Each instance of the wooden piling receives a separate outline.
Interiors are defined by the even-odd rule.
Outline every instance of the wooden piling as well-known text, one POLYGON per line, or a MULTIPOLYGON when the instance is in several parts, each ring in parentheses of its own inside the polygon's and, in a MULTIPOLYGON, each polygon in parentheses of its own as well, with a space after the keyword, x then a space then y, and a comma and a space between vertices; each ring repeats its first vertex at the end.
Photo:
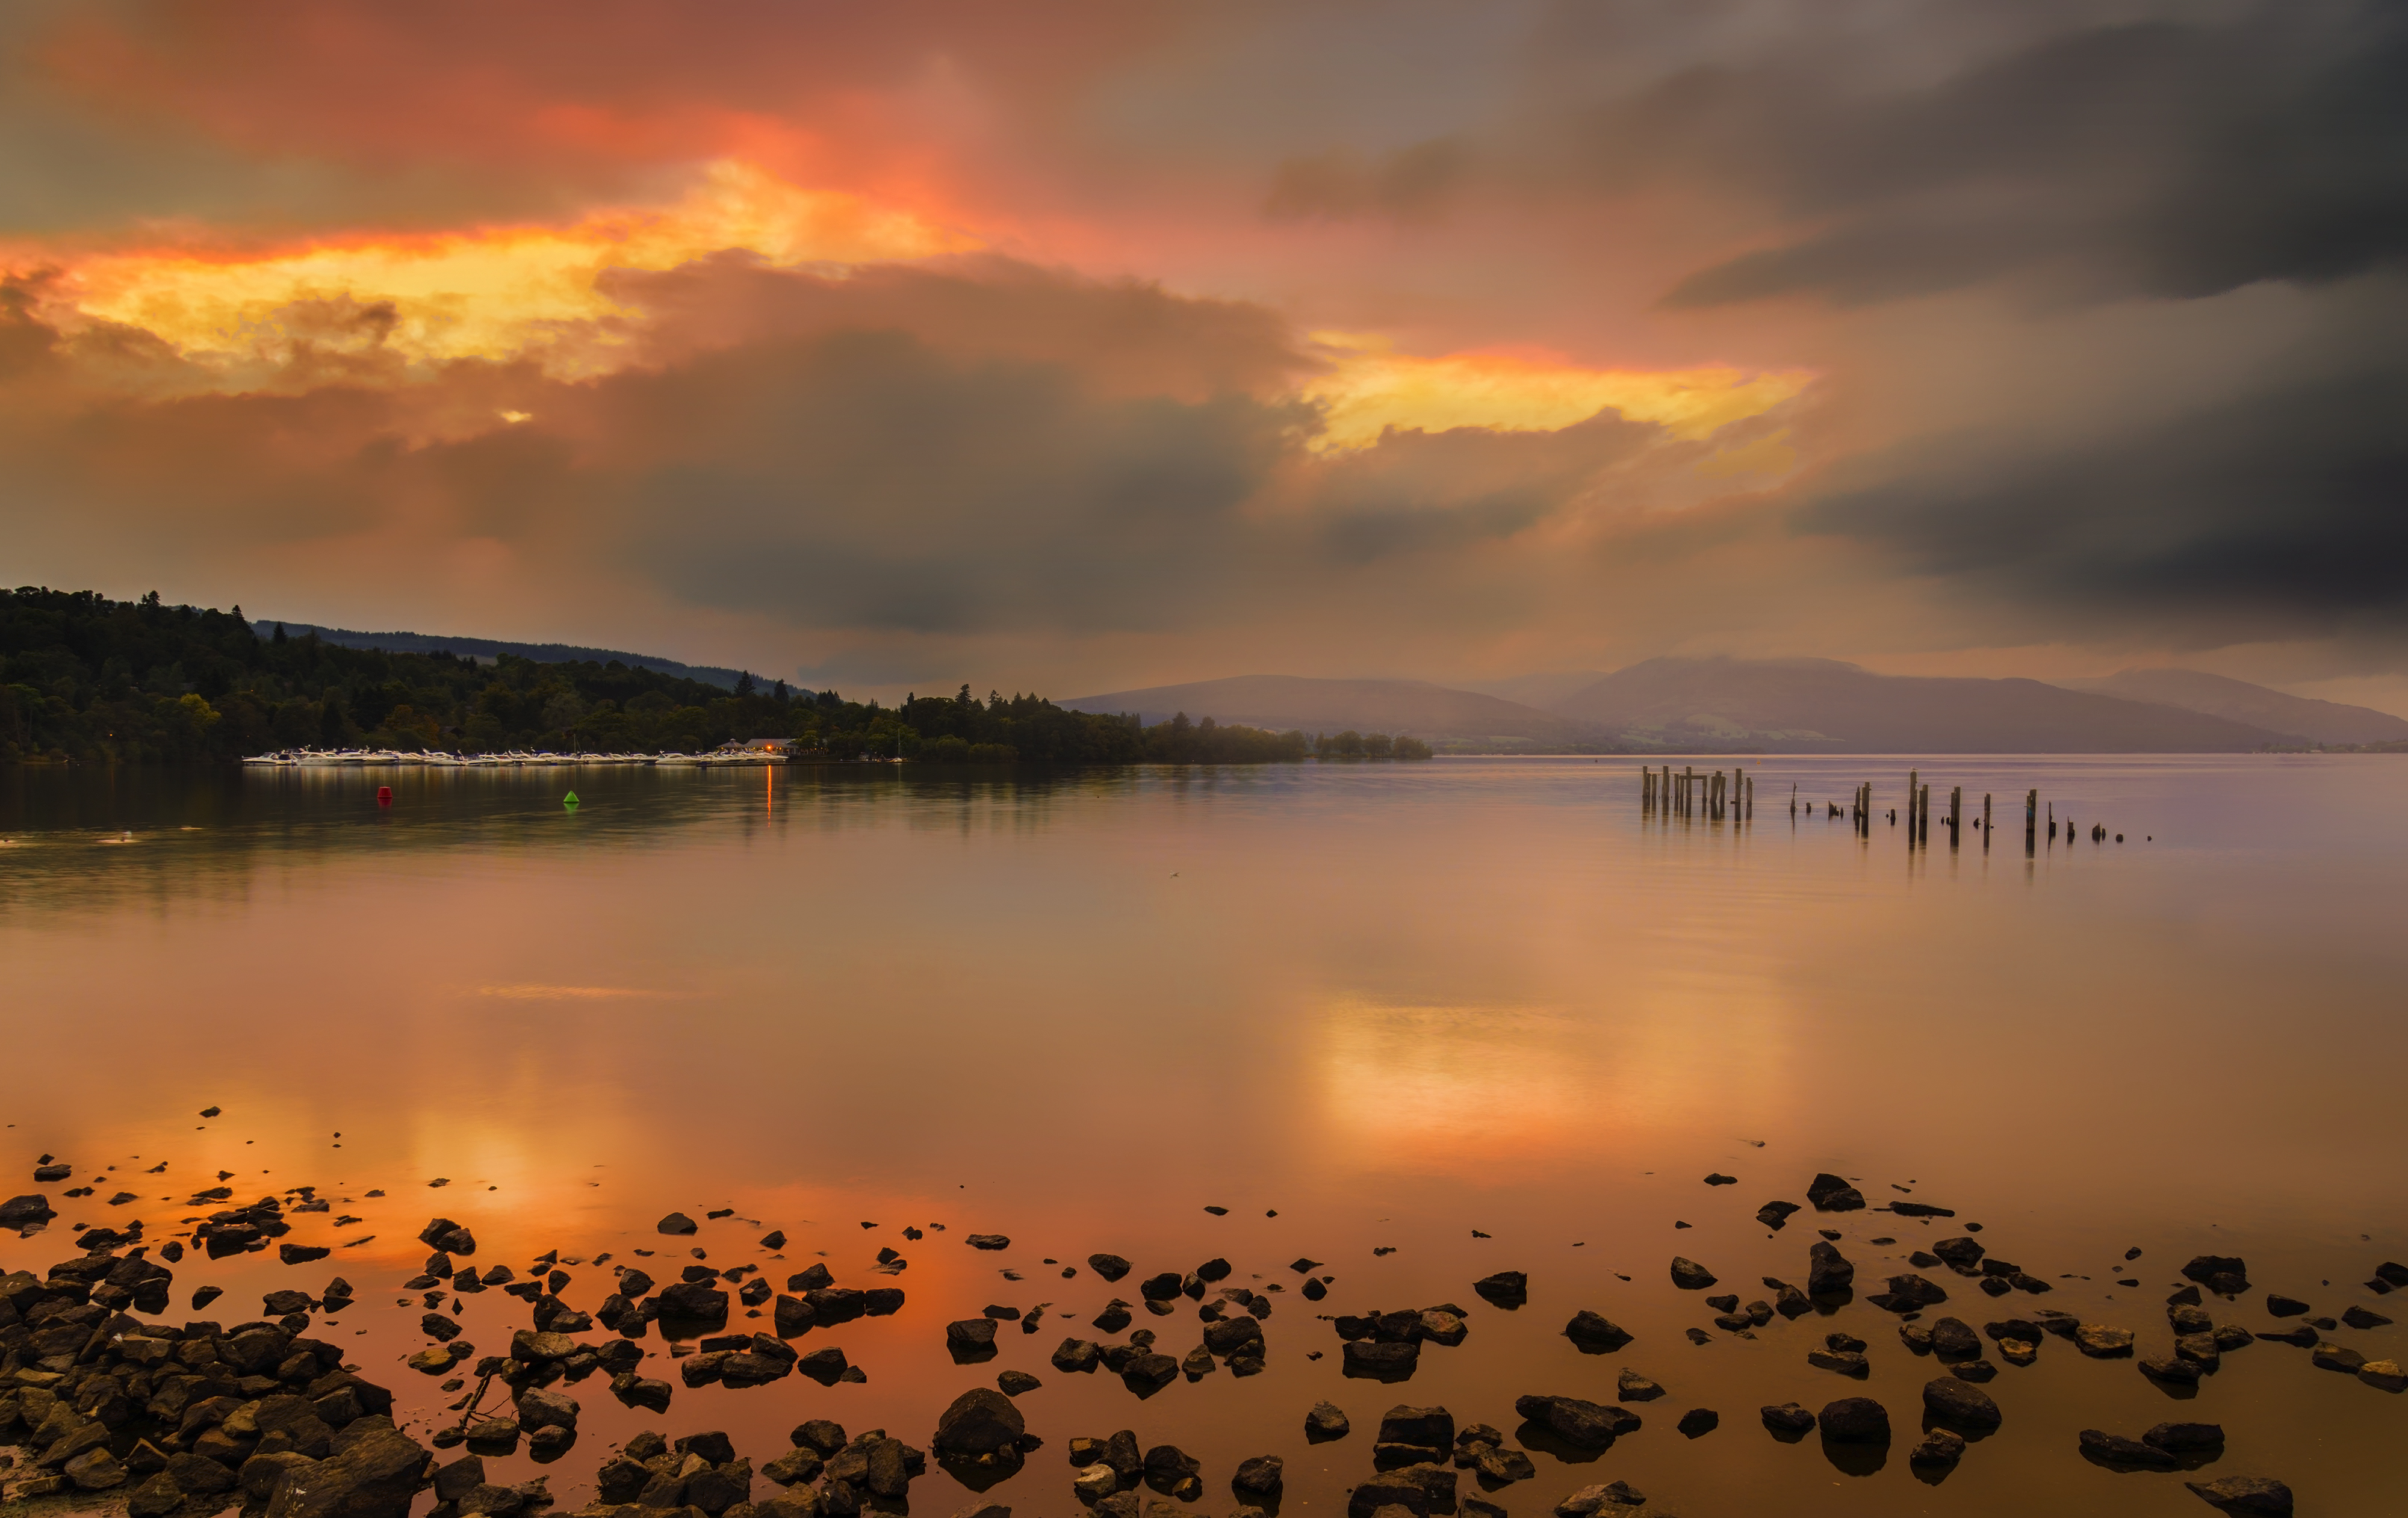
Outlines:
POLYGON ((2036 788, 2028 792, 2026 810, 2026 846, 2028 858, 2036 852, 2038 820, 2040 805, 2036 788))
POLYGON ((1984 796, 1982 821, 1983 846, 1985 853, 1989 848, 1992 826, 1992 795, 1986 792, 1984 796))
POLYGON ((1948 825, 1949 838, 1952 850, 1959 846, 1962 817, 1962 786, 1952 788, 1950 802, 1948 825))

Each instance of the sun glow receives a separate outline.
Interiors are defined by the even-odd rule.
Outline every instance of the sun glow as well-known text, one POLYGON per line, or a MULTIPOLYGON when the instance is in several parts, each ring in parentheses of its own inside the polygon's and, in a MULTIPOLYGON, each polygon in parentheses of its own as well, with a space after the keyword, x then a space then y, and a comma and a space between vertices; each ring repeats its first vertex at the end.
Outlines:
POLYGON ((309 340, 378 344, 413 362, 513 358, 533 350, 564 351, 563 337, 574 334, 584 355, 554 365, 556 368, 608 366, 591 351, 612 342, 612 326, 637 317, 606 294, 600 279, 609 269, 665 270, 718 252, 741 250, 777 266, 842 265, 924 257, 975 248, 977 240, 905 210, 873 204, 856 195, 798 188, 749 165, 722 161, 684 197, 668 207, 597 212, 569 225, 498 227, 418 236, 382 236, 249 255, 208 256, 169 250, 101 255, 70 267, 61 292, 79 314, 146 329, 189 357, 232 359, 309 340))
POLYGON ((1750 372, 1721 365, 1656 372, 1592 369, 1500 355, 1472 354, 1422 357, 1396 353, 1376 338, 1353 334, 1321 333, 1313 340, 1334 359, 1330 370, 1308 383, 1302 394, 1322 407, 1326 428, 1315 445, 1324 452, 1369 447, 1389 428, 1434 431, 1471 427, 1514 432, 1559 431, 1612 409, 1631 421, 1653 424, 1684 440, 1702 440, 1727 424, 1762 414, 1800 393, 1814 378, 1809 371, 1750 372))

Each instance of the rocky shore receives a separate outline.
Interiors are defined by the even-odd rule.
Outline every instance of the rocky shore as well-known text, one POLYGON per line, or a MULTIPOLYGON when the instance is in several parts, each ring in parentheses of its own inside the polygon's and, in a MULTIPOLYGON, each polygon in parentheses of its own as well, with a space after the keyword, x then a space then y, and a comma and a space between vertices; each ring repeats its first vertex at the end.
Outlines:
MULTIPOLYGON (((547 1476, 511 1485, 488 1479, 487 1460, 523 1452, 553 1463, 576 1449, 583 1398, 600 1393, 662 1422, 694 1391, 864 1381, 867 1372, 813 1332, 907 1310, 900 1286, 840 1285, 825 1263, 781 1270, 782 1231, 757 1239, 767 1263, 681 1263, 659 1252, 480 1265, 473 1228, 437 1215, 417 1235, 430 1252, 399 1301, 428 1342, 407 1367, 441 1382, 450 1415, 423 1444, 395 1425, 393 1396, 311 1331, 314 1317, 351 1309, 357 1293, 343 1278, 265 1293, 256 1320, 165 1322, 183 1258, 268 1253, 298 1272, 331 1250, 290 1241, 294 1216, 336 1208, 308 1185, 240 1203, 220 1178, 190 1197, 183 1233, 151 1243, 141 1222, 80 1231, 73 1257, 0 1277, 0 1436, 7 1497, 119 1503, 136 1518, 241 1511, 251 1518, 402 1518, 431 1489, 434 1518, 531 1513, 555 1505, 547 1476), (524 1305, 503 1352, 479 1354, 460 1323, 465 1301, 490 1291, 524 1305), (569 1305, 573 1266, 606 1284, 589 1310, 569 1305)), ((1754 1420, 1776 1441, 1817 1439, 1841 1469, 1870 1468, 1898 1441, 1921 1478, 1939 1482, 2015 1411, 2012 1371, 2050 1353, 2130 1366, 2131 1383, 2196 1387, 2260 1342, 2303 1351, 2303 1370, 2346 1374, 2378 1394, 2408 1388, 2401 1365, 2328 1336, 2384 1330, 2392 1320, 2362 1301, 2325 1313, 2308 1297, 2258 1290, 2241 1257, 2200 1254, 2184 1265, 2159 1326, 2097 1322, 2042 1306, 2051 1281, 1999 1256, 1948 1209, 1904 1197, 1870 1209, 1857 1181, 1828 1173, 1751 1213, 1775 1238, 1797 1218, 1882 1212, 1948 1230, 1862 1297, 1842 1229, 1821 1226, 1799 1247, 1797 1280, 1763 1276, 1761 1296, 1725 1290, 1712 1261, 1670 1255, 1660 1287, 1706 1309, 1688 1343, 1753 1339, 1806 1317, 1836 1321, 1803 1351, 1808 1367, 1859 1382, 1881 1355, 1921 1362, 1930 1372, 1913 1401, 1837 1393, 1820 1405, 1767 1403, 1754 1420), (2269 1321, 2253 1328, 2232 1320, 2253 1302, 2269 1321)), ((1508 1518, 1509 1507, 1569 1518, 1669 1513, 1623 1480, 1514 1497, 1541 1474, 1533 1454, 1586 1460, 1629 1438, 1733 1438, 1718 1408, 1656 1412, 1669 1344, 1648 1345, 1593 1308, 1558 1301, 1564 1360, 1529 1367, 1508 1429, 1401 1400, 1380 1414, 1347 1497, 1348 1518, 1508 1518), (1612 1402, 1568 1394, 1583 1357, 1630 1355, 1634 1346, 1657 1365, 1619 1365, 1612 1402)), ((840 1518, 903 1508, 932 1462, 973 1497, 1018 1472, 1043 1446, 1015 1400, 1042 1382, 1010 1368, 935 1411, 924 1433, 805 1420, 757 1468, 724 1431, 642 1431, 595 1459, 585 1518, 840 1518)), ((1468 1282, 1469 1300, 1312 1314, 1338 1280, 1309 1256, 1284 1266, 1291 1287, 1214 1259, 1145 1275, 1051 1351, 1056 1374, 1113 1377, 1140 1403, 1182 1380, 1259 1375, 1274 1353, 1277 1309, 1303 1321, 1276 1341, 1316 1361, 1333 1351, 1345 1382, 1410 1382, 1426 1355, 1476 1347, 1481 1315, 1530 1310, 1532 1277, 1508 1269, 1468 1282), (1182 1318, 1192 1345, 1163 1340, 1182 1318)), ((1065 1437, 1065 1497, 1105 1518, 1182 1518, 1220 1489, 1241 1518, 1277 1510, 1283 1459, 1268 1451, 1215 1472, 1174 1444, 1145 1446, 1126 1428, 1065 1437)), ((2119 1473, 2160 1473, 2226 1511, 2278 1518, 2294 1511, 2286 1484, 2257 1473, 2207 1477, 2227 1444, 2218 1422, 2134 1419, 2127 1429, 2082 1429, 2064 1454, 2119 1473)), ((1002 1304, 927 1330, 964 1370, 996 1357, 998 1333, 1042 1334, 1050 1304, 1002 1304)), ((1352 1439, 1349 1413, 1326 1399, 1281 1418, 1315 1445, 1352 1439)), ((45 1193, 0 1203, 0 1224, 36 1238, 58 1216, 45 1193)), ((1098 1252, 1082 1266, 1109 1287, 1140 1274, 1128 1258, 1098 1252)), ((2408 1267, 2386 1261, 2363 1283, 2375 1298, 2408 1285, 2408 1267)), ((700 1226, 673 1212, 652 1226, 666 1246, 700 1226)), ((972 1233, 961 1246, 1000 1253, 1009 1237, 972 1233)), ((76 1173, 45 1154, 36 1179, 51 1183, 76 1173)), ((888 1247, 871 1270, 898 1275, 910 1262, 888 1247)), ((1005 1518, 1009 1509, 972 1499, 964 1515, 1005 1518)), ((187 1296, 197 1313, 222 1295, 205 1285, 187 1296)))

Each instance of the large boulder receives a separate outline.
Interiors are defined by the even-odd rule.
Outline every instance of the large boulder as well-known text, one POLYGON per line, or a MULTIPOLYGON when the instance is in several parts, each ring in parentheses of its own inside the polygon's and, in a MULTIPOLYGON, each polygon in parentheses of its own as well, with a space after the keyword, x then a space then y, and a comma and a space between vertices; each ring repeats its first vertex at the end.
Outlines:
POLYGON ((1641 1424, 1640 1417, 1625 1409, 1563 1396, 1532 1395, 1518 1397, 1514 1405, 1517 1415, 1541 1425, 1567 1442, 1583 1449, 1601 1450, 1610 1446, 1617 1436, 1638 1429, 1641 1424))
POLYGON ((1930 1380, 1922 1391, 1926 1410, 1933 1418, 1961 1427, 1996 1428, 2003 1418, 1995 1401, 1976 1385, 1952 1375, 1930 1380))
POLYGON ((1025 1435, 1025 1421, 1014 1402, 996 1389, 981 1387, 967 1391, 953 1400, 941 1415, 931 1445, 938 1455, 986 1456, 1016 1449, 1025 1435))
POLYGON ((1867 1397, 1841 1398, 1825 1406, 1815 1419, 1825 1438, 1833 1443, 1888 1444, 1891 1437, 1889 1416, 1881 1403, 1867 1397))
POLYGON ((309 1468, 285 1472, 268 1500, 264 1518, 406 1518, 429 1459, 428 1453, 381 1417, 359 1419, 340 1433, 329 1456, 309 1468))

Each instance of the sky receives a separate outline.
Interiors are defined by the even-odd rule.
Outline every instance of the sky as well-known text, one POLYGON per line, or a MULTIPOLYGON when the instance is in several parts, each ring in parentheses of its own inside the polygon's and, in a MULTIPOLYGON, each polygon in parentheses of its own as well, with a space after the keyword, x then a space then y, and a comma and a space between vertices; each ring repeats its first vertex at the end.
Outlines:
POLYGON ((1839 657, 1892 672, 2071 676, 2174 663, 2408 712, 2408 8, 2340 0, 1685 0, 1682 3, 922 4, 19 0, 0 11, 0 580, 214 605, 310 623, 628 648, 863 694, 969 685, 1060 696, 1254 672, 1484 681, 1677 654, 1839 657))

